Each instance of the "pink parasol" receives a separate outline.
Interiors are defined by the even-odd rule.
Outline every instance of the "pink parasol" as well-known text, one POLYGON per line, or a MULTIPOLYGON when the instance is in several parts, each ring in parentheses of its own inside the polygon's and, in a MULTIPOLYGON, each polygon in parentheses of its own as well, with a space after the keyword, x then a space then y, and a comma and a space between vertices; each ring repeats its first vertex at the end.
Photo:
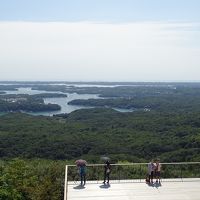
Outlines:
POLYGON ((75 164, 78 166, 83 166, 87 164, 87 162, 85 160, 81 159, 77 160, 76 159, 75 164))

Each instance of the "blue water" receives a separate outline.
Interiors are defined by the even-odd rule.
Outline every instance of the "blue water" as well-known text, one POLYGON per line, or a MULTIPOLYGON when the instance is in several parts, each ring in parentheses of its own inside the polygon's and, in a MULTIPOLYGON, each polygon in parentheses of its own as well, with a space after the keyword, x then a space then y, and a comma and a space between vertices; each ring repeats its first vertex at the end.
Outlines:
MULTIPOLYGON (((97 99, 102 98, 97 94, 83 94, 71 93, 53 92, 37 90, 30 90, 32 89, 28 87, 26 88, 18 88, 18 90, 16 91, 6 91, 6 94, 28 94, 30 95, 44 93, 60 93, 68 95, 66 96, 68 97, 50 98, 44 98, 45 105, 46 104, 50 103, 55 104, 57 104, 61 106, 61 110, 57 111, 39 112, 27 112, 30 114, 34 115, 38 115, 51 116, 55 114, 70 113, 73 111, 80 109, 88 108, 92 108, 93 107, 84 106, 68 105, 68 102, 77 99, 97 99)), ((134 110, 128 109, 124 109, 112 108, 120 112, 131 112, 134 110)))

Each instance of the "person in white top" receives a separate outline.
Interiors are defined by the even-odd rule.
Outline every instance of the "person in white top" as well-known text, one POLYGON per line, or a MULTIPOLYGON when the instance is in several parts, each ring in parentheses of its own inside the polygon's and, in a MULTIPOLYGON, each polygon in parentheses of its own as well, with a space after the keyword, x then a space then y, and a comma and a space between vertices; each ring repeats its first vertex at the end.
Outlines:
POLYGON ((159 160, 160 159, 156 160, 155 167, 155 172, 156 182, 158 182, 158 179, 160 184, 160 177, 161 169, 161 165, 159 160))
POLYGON ((153 162, 153 159, 148 165, 148 171, 149 179, 149 183, 153 183, 153 178, 154 174, 155 166, 153 162))

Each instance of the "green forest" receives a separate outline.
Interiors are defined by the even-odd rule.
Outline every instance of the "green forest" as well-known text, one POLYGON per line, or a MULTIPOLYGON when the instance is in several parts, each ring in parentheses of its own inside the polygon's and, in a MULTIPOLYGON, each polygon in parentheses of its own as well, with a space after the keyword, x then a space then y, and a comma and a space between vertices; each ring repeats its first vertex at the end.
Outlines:
POLYGON ((94 109, 84 109, 75 111, 70 114, 49 117, 39 116, 39 117, 18 113, 11 113, 0 117, 0 154, 1 158, 13 158, 17 157, 28 158, 40 158, 60 160, 70 160, 83 157, 94 162, 102 155, 107 154, 113 157, 113 161, 123 160, 127 160, 131 162, 143 161, 147 161, 153 157, 160 157, 162 161, 170 162, 171 161, 193 161, 199 159, 200 136, 199 132, 200 120, 200 116, 198 112, 176 113, 165 113, 153 111, 149 112, 144 112, 120 113, 111 109, 98 108, 94 109))

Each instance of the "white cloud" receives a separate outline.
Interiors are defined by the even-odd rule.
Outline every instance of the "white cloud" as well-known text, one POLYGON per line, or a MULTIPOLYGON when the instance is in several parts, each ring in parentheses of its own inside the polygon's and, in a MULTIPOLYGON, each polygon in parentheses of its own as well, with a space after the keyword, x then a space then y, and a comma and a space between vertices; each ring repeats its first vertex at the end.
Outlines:
POLYGON ((40 23, 34 22, 0 22, 0 80, 67 80, 71 81, 75 80, 90 81, 139 81, 184 80, 200 80, 200 61, 199 57, 200 53, 200 37, 199 24, 189 23, 157 23, 153 22, 112 24, 84 22, 68 23, 70 22, 44 22, 40 23))

